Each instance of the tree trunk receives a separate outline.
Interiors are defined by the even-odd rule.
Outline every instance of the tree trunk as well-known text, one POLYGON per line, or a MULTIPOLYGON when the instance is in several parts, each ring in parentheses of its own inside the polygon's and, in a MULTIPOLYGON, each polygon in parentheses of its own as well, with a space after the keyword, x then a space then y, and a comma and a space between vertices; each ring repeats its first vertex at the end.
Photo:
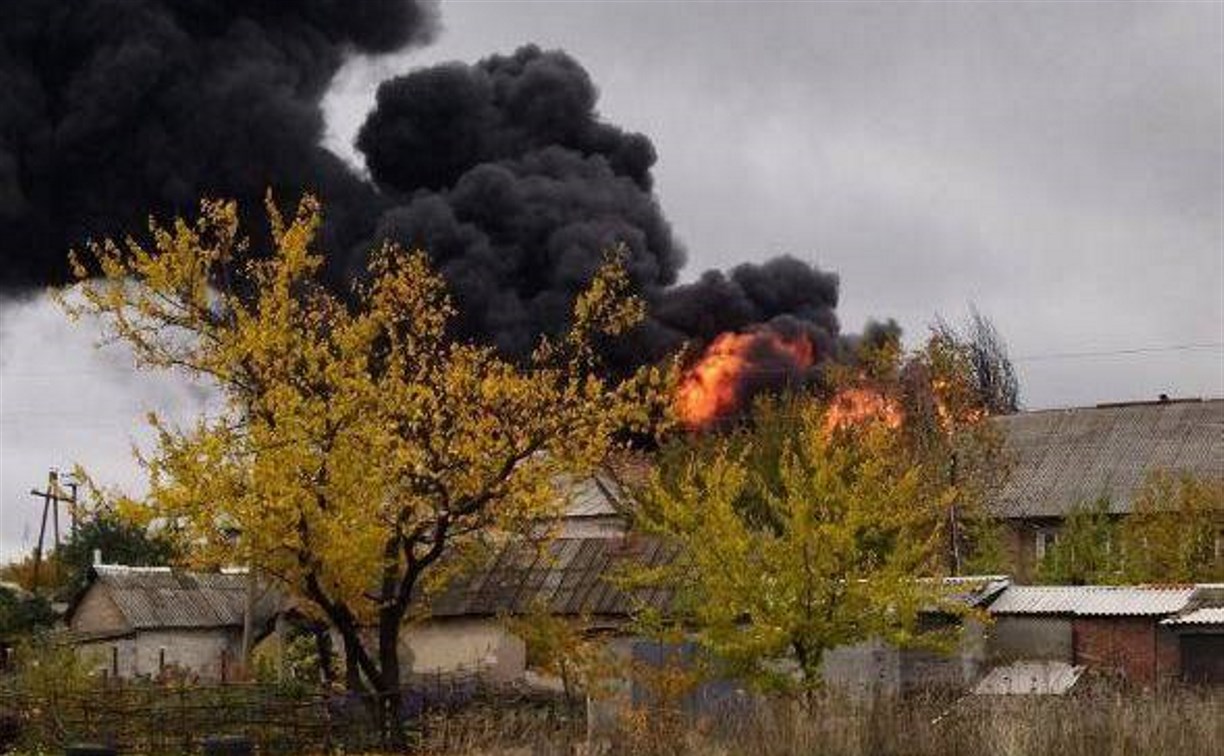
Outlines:
POLYGON ((384 607, 379 614, 379 663, 381 678, 376 684, 380 707, 380 722, 381 736, 385 746, 399 750, 406 750, 407 742, 404 727, 403 697, 401 683, 398 643, 402 614, 393 607, 384 607))

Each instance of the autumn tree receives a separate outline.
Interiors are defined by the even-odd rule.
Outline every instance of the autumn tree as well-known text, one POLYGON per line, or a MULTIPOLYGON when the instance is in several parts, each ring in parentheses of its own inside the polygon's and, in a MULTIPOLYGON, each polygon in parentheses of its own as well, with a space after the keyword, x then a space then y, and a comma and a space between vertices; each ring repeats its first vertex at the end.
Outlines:
POLYGON ((506 361, 490 347, 453 341, 449 334, 454 308, 425 254, 388 245, 372 253, 367 275, 348 297, 337 296, 320 283, 321 253, 316 247, 321 208, 308 196, 287 219, 268 201, 273 253, 262 260, 249 258, 234 203, 205 201, 198 219, 151 226, 152 242, 98 243, 72 260, 80 282, 60 299, 69 315, 98 317, 111 337, 129 345, 142 368, 179 370, 216 386, 225 398, 225 410, 180 429, 151 416, 158 438, 155 450, 142 457, 151 490, 143 502, 122 507, 128 515, 169 522, 196 562, 246 564, 293 595, 329 624, 342 640, 348 686, 373 701, 386 738, 402 738, 400 633, 412 607, 419 607, 451 565, 483 543, 523 529, 559 507, 553 481, 562 473, 584 475, 609 452, 622 428, 640 433, 651 420, 667 375, 646 369, 614 384, 600 376, 592 341, 622 333, 642 319, 643 303, 629 295, 627 276, 613 258, 575 300, 570 333, 541 343, 526 366, 506 361))
POLYGON ((1120 553, 1126 578, 1132 582, 1186 583, 1191 582, 1220 582, 1224 576, 1224 482, 1167 473, 1155 473, 1146 480, 1120 530, 1120 553))
POLYGON ((660 568, 631 570, 628 586, 663 585, 674 591, 677 599, 670 619, 646 614, 644 623, 678 624, 693 631, 699 644, 734 673, 761 683, 811 691, 820 685, 820 666, 828 649, 876 637, 903 644, 917 641, 919 610, 939 606, 956 613, 940 581, 919 579, 938 576, 939 524, 953 491, 941 476, 933 475, 896 425, 902 420, 882 405, 848 416, 833 403, 807 395, 757 408, 764 422, 727 437, 701 442, 702 453, 682 460, 678 468, 657 473, 642 493, 638 526, 674 545, 679 556, 660 568), (779 443, 773 436, 758 440, 758 429, 775 427, 785 417, 791 433, 779 443), (752 458, 756 444, 771 450, 769 458, 752 458))
POLYGON ((1056 542, 1048 548, 1038 567, 1037 574, 1038 581, 1043 583, 1076 585, 1117 583, 1121 576, 1122 561, 1119 546, 1118 526, 1110 512, 1108 499, 1099 499, 1089 504, 1082 504, 1073 508, 1068 514, 1059 530, 1056 542))

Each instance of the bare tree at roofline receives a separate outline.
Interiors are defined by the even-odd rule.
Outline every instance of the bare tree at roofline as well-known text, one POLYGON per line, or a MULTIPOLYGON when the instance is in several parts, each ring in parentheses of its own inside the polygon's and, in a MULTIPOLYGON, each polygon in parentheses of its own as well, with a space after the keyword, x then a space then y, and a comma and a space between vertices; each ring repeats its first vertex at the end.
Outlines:
POLYGON ((1020 390, 1019 381, 1005 341, 991 320, 982 314, 974 305, 970 305, 970 318, 959 328, 939 316, 931 327, 934 336, 964 347, 970 359, 975 386, 982 404, 992 415, 1016 413, 1020 407, 1020 390))

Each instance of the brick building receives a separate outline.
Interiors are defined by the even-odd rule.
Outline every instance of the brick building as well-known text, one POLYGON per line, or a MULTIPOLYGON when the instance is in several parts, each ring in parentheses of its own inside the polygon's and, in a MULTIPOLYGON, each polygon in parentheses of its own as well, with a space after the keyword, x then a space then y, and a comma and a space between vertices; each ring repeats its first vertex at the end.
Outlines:
POLYGON ((1224 664, 1224 609, 1203 606, 1219 600, 1215 586, 1011 586, 988 609, 994 621, 988 644, 993 662, 1050 661, 1112 673, 1130 684, 1153 685, 1186 678, 1201 682, 1224 682, 1224 678, 1211 672, 1224 664))

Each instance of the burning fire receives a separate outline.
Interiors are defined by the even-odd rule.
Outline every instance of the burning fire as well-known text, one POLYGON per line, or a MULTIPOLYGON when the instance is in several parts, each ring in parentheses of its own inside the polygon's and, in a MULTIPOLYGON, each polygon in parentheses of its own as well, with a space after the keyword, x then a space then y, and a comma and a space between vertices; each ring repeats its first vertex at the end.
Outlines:
POLYGON ((739 408, 745 379, 753 372, 762 370, 799 371, 808 369, 814 362, 814 350, 810 341, 801 335, 793 340, 771 331, 757 331, 748 333, 723 333, 714 340, 702 357, 682 379, 677 395, 677 413, 684 424, 693 429, 704 428, 739 408))
POLYGON ((830 433, 848 426, 857 426, 872 421, 877 421, 892 429, 899 428, 903 420, 903 412, 895 400, 876 391, 864 388, 851 388, 840 391, 830 402, 825 417, 825 429, 830 433))

